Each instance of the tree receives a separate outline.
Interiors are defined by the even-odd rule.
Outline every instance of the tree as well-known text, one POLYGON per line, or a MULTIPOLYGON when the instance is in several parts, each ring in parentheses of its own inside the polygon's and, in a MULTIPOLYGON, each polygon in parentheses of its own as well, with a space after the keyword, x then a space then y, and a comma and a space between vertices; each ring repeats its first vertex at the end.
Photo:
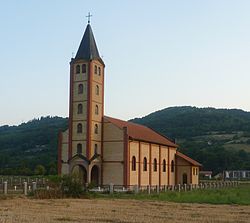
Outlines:
POLYGON ((36 166, 34 171, 35 175, 45 175, 46 171, 45 167, 42 165, 38 165, 36 166))

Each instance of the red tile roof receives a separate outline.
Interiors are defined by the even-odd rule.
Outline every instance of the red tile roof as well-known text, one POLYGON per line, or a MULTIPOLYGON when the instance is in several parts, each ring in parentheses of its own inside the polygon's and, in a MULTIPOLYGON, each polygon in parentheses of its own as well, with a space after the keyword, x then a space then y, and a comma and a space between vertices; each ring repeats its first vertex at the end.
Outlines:
POLYGON ((198 162, 183 154, 178 151, 176 153, 176 156, 181 158, 194 165, 195 166, 200 166, 200 167, 203 165, 198 162))
POLYGON ((142 125, 113 118, 105 116, 104 119, 112 123, 121 129, 125 127, 127 128, 128 136, 132 139, 138 140, 146 142, 154 143, 168 146, 173 147, 179 147, 174 143, 172 142, 167 138, 163 136, 151 129, 147 127, 142 125))

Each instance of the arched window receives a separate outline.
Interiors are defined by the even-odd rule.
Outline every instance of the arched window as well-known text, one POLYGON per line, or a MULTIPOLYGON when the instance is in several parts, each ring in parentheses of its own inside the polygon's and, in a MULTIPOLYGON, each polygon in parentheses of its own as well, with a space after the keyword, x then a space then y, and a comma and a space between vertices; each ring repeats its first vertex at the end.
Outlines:
POLYGON ((82 73, 86 73, 86 64, 82 64, 82 73))
POLYGON ((99 87, 100 86, 96 85, 96 95, 99 95, 99 87))
POLYGON ((95 144, 94 151, 95 154, 98 154, 98 146, 99 145, 95 144))
POLYGON ((94 130, 95 134, 98 134, 98 125, 96 123, 95 126, 94 130))
POLYGON ((78 104, 78 111, 77 109, 78 112, 76 113, 81 114, 83 113, 83 108, 82 104, 78 104))
POLYGON ((95 64, 94 73, 97 74, 97 66, 95 64))
POLYGON ((98 74, 100 77, 101 73, 101 69, 102 68, 98 67, 98 74))
POLYGON ((82 94, 83 92, 83 84, 79 84, 78 87, 78 94, 82 94))
POLYGON ((82 154, 82 144, 78 143, 80 144, 77 144, 77 154, 82 154))
POLYGON ((153 163, 154 167, 154 170, 156 173, 157 169, 157 159, 154 159, 154 165, 153 163))
POLYGON ((99 113, 99 109, 97 104, 95 107, 95 114, 98 115, 99 113))
POLYGON ((80 65, 77 65, 76 68, 76 73, 79 74, 80 72, 80 65))
POLYGON ((171 172, 174 172, 174 161, 172 159, 171 164, 171 172))
POLYGON ((144 157, 143 162, 143 171, 147 171, 147 159, 148 158, 144 157))
POLYGON ((166 172, 166 160, 164 158, 163 163, 163 172, 166 172))
POLYGON ((80 122, 77 126, 77 133, 82 133, 82 124, 80 122))
POLYGON ((134 155, 132 158, 132 171, 136 171, 136 159, 134 155))

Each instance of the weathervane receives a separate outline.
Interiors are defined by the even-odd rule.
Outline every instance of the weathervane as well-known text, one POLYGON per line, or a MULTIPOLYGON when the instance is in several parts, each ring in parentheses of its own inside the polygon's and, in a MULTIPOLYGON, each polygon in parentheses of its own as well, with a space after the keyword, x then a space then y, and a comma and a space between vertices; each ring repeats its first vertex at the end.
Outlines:
POLYGON ((90 11, 86 17, 88 18, 88 24, 90 24, 90 17, 92 17, 92 15, 90 13, 90 11))

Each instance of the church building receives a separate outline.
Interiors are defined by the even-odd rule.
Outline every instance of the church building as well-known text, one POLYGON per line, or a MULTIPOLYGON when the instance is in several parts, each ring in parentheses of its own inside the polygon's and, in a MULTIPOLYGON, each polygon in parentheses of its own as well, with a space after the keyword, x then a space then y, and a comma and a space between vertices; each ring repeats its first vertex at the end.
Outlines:
POLYGON ((100 57, 90 23, 88 24, 85 31, 75 58, 72 58, 70 64, 70 77, 69 126, 66 131, 59 134, 58 155, 58 173, 62 175, 76 173, 82 180, 83 184, 88 183, 92 183, 96 185, 107 185, 111 183, 115 185, 129 186, 132 185, 145 186, 149 185, 156 186, 183 184, 198 184, 199 169, 202 165, 194 160, 178 151, 178 146, 166 137, 145 126, 121 120, 111 117, 104 116, 104 85, 105 65, 101 57, 100 57))

